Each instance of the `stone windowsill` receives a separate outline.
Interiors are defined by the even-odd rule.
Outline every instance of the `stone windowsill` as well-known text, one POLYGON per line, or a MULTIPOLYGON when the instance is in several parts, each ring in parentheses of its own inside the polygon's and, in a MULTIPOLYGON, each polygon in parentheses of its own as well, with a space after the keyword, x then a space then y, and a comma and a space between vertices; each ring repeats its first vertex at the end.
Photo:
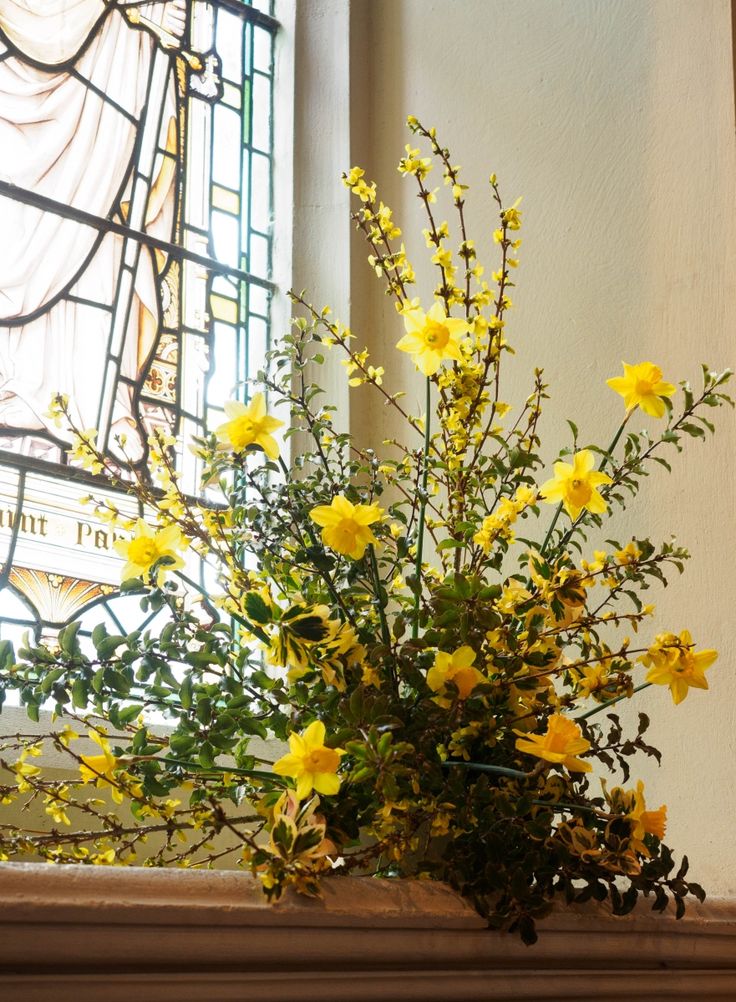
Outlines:
POLYGON ((405 999, 426 1002, 583 999, 587 1002, 736 999, 736 902, 717 900, 692 908, 681 922, 643 910, 615 919, 599 905, 560 909, 540 925, 540 942, 528 949, 512 936, 488 932, 475 912, 446 886, 428 882, 338 878, 326 882, 322 901, 292 896, 275 906, 268 906, 250 876, 239 873, 55 866, 40 864, 0 864, 0 983, 3 1002, 168 1002, 391 1002, 405 999))

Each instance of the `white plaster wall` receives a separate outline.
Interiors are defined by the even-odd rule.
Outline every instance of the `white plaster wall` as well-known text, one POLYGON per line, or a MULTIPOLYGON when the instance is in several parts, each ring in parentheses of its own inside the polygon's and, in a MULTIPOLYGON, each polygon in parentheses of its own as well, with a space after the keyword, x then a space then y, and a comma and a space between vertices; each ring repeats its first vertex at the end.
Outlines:
MULTIPOLYGON (((620 370, 621 359, 661 363, 668 379, 697 378, 701 359, 718 368, 736 363, 734 190, 736 170, 730 3, 726 0, 353 0, 351 26, 351 161, 363 164, 409 235, 423 225, 411 180, 399 178, 395 165, 408 137, 403 124, 408 112, 435 126, 474 188, 469 197, 470 228, 481 253, 493 251, 490 234, 495 224, 485 186, 489 171, 497 171, 508 203, 523 194, 524 241, 509 335, 519 352, 508 369, 506 399, 518 400, 527 394, 532 366, 542 364, 553 389, 542 431, 547 459, 552 460, 569 416, 579 424, 583 438, 606 444, 621 417, 620 400, 603 383, 620 370)), ((691 856, 693 874, 714 894, 736 893, 736 842, 732 833, 736 804, 736 646, 733 641, 736 424, 731 413, 720 412, 717 440, 690 444, 671 477, 658 469, 636 508, 636 531, 660 539, 672 532, 695 552, 685 576, 651 598, 658 604, 657 630, 690 628, 697 643, 720 650, 709 693, 694 692, 677 708, 664 688, 648 689, 637 704, 655 719, 651 733, 665 754, 663 769, 640 765, 654 806, 665 800, 670 808, 669 843, 691 856)), ((367 266, 352 265, 352 327, 387 368, 389 389, 406 388, 419 407, 419 386, 409 360, 392 349, 400 334, 396 315, 367 266)), ((391 429, 386 412, 363 387, 351 393, 351 424, 379 441, 391 429)), ((413 256, 421 258, 421 236, 413 256)))

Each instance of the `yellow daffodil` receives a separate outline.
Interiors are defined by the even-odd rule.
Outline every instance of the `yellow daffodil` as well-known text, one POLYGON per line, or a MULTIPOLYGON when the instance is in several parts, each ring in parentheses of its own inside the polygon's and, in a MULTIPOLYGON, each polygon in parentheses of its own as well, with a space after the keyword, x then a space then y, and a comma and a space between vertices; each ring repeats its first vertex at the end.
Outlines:
MULTIPOLYGON (((477 653, 469 646, 463 646, 451 653, 440 651, 436 653, 433 666, 429 670, 427 676, 427 684, 434 693, 442 693, 449 682, 453 683, 457 690, 459 699, 466 700, 477 686, 487 681, 483 674, 473 666, 477 653)), ((442 705, 449 705, 450 701, 441 696, 435 700, 442 705)))
POLYGON ((169 526, 157 531, 148 526, 143 519, 138 519, 135 528, 135 534, 131 540, 117 540, 114 545, 116 550, 126 561, 121 573, 121 581, 134 578, 145 577, 155 563, 164 557, 170 558, 170 562, 160 566, 157 572, 157 584, 161 584, 164 576, 167 572, 184 566, 184 561, 175 551, 186 545, 177 526, 169 526))
POLYGON ((675 704, 679 704, 687 697, 690 687, 709 689, 708 683, 704 673, 716 661, 718 654, 712 648, 695 653, 690 632, 684 629, 680 634, 666 633, 657 636, 654 643, 640 660, 649 670, 645 680, 660 685, 668 685, 675 704))
POLYGON ((135 525, 135 534, 132 539, 119 539, 115 541, 115 549, 126 561, 120 575, 122 582, 134 577, 144 577, 150 570, 154 563, 162 557, 170 557, 170 562, 160 566, 156 575, 159 586, 166 572, 184 566, 184 562, 176 551, 185 545, 179 530, 176 525, 169 525, 164 529, 153 530, 140 517, 135 525))
POLYGON ((292 733, 289 738, 290 751, 276 762, 273 767, 273 773, 294 779, 296 783, 296 795, 299 800, 305 800, 313 790, 323 795, 334 795, 339 791, 340 779, 337 775, 340 759, 345 753, 343 749, 326 747, 324 743, 326 734, 325 727, 321 721, 315 721, 300 735, 292 733))
POLYGON ((398 349, 411 355, 418 369, 427 377, 436 373, 444 362, 449 360, 462 361, 461 345, 471 329, 467 321, 448 317, 441 303, 435 303, 427 313, 417 307, 407 307, 402 312, 406 333, 397 344, 398 349))
POLYGON ((677 390, 673 384, 662 381, 662 370, 651 362, 643 362, 635 365, 623 364, 624 376, 607 379, 607 385, 623 397, 628 412, 639 406, 645 413, 658 418, 663 416, 666 408, 662 398, 672 396, 677 390))
POLYGON ((570 771, 588 772, 592 769, 591 765, 575 756, 590 750, 590 743, 582 735, 581 729, 575 722, 560 714, 554 714, 549 718, 547 732, 543 735, 527 734, 516 729, 514 733, 521 735, 516 741, 517 750, 563 766, 570 771))
POLYGON ((612 483, 611 478, 602 472, 594 470, 594 454, 586 449, 574 454, 572 465, 565 462, 556 462, 554 466, 555 476, 540 487, 540 499, 547 503, 556 503, 561 501, 573 522, 585 508, 595 514, 603 514, 607 509, 607 503, 596 489, 600 485, 612 483))
POLYGON ((95 731, 89 731, 89 738, 101 748, 102 754, 93 756, 85 755, 80 756, 79 772, 83 781, 94 784, 99 788, 110 788, 113 800, 119 804, 124 800, 123 794, 114 776, 115 772, 120 768, 118 760, 112 753, 108 741, 95 731))
POLYGON ((356 560, 362 558, 367 547, 377 542, 369 525, 381 520, 384 511, 376 504, 366 505, 353 505, 344 495, 337 495, 329 505, 320 505, 310 510, 310 518, 323 529, 321 535, 324 544, 339 553, 356 560))
POLYGON ((252 446, 258 446, 263 450, 269 459, 277 459, 279 455, 279 447, 271 433, 283 426, 283 422, 267 414, 264 394, 256 393, 248 404, 233 400, 225 402, 224 410, 230 420, 218 427, 215 431, 217 438, 238 453, 252 446))
POLYGON ((645 835, 650 834, 662 841, 666 833, 667 812, 666 805, 661 805, 657 811, 647 811, 644 793, 644 784, 640 779, 633 797, 634 805, 626 816, 632 825, 631 836, 632 848, 646 856, 651 855, 643 841, 645 835))

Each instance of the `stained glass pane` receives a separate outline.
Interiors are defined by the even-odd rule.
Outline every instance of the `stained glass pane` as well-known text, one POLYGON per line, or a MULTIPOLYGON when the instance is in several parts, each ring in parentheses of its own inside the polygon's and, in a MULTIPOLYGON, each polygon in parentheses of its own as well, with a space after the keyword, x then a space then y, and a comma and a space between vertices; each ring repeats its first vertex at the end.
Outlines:
MULTIPOLYGON (((79 501, 88 490, 100 495, 93 473, 78 469, 68 451, 70 435, 48 412, 53 394, 64 393, 77 428, 98 428, 98 441, 114 462, 125 456, 144 472, 148 437, 156 428, 172 432, 178 442, 172 452, 188 490, 196 490, 198 462, 183 444, 221 420, 223 404, 261 364, 267 347, 270 298, 273 56, 276 27, 270 2, 248 4, 235 0, 178 0, 120 3, 78 0, 72 5, 36 0, 0 0, 0 355, 0 637, 14 639, 30 626, 47 635, 82 614, 83 630, 106 617, 122 629, 130 600, 117 595, 121 561, 114 548, 114 532, 79 501)), ((110 501, 123 511, 132 503, 109 489, 110 501)))

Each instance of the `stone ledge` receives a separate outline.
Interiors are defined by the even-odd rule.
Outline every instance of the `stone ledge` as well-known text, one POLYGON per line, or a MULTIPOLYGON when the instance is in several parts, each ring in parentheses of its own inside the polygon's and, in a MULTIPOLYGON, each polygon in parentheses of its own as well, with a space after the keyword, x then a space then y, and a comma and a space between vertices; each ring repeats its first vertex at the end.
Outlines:
POLYGON ((4 1002, 101 1002, 168 1002, 232 1002, 365 1002, 403 1000, 438 1002, 515 999, 601 1002, 672 999, 736 999, 736 902, 720 900, 693 907, 681 922, 643 910, 617 919, 598 904, 559 909, 540 925, 540 942, 527 949, 515 937, 488 932, 475 912, 447 886, 428 882, 341 878, 327 881, 322 901, 291 896, 274 907, 267 904, 251 877, 242 873, 79 867, 0 863, 0 983, 4 1002))

